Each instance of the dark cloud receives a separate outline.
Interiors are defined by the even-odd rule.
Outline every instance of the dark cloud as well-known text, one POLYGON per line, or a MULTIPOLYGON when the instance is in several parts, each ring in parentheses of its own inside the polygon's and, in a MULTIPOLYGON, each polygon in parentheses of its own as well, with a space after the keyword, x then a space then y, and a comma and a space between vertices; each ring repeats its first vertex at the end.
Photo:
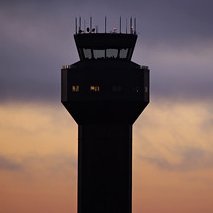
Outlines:
POLYGON ((158 97, 178 100, 185 99, 189 101, 196 100, 204 101, 208 100, 212 100, 213 83, 213 74, 209 73, 210 69, 203 70, 201 66, 197 67, 192 65, 188 66, 181 66, 181 64, 173 67, 164 65, 165 66, 159 67, 154 65, 151 75, 151 84, 153 97, 158 97), (163 67, 165 68, 163 71, 163 67))
POLYGON ((212 2, 207 0, 201 1, 195 1, 191 0, 185 1, 168 1, 158 1, 158 5, 152 4, 149 8, 150 13, 149 17, 153 25, 151 28, 148 21, 146 22, 148 26, 147 26, 152 32, 152 39, 159 38, 162 42, 167 43, 179 45, 183 44, 186 45, 191 42, 199 42, 199 40, 207 39, 212 40, 213 31, 211 30, 212 18, 211 7, 213 6, 212 2), (154 16, 150 14, 155 14, 154 16))
POLYGON ((162 157, 142 157, 141 159, 146 161, 162 169, 164 169, 170 171, 180 171, 185 172, 194 170, 207 169, 212 169, 213 167, 213 153, 208 151, 196 148, 190 147, 189 147, 179 152, 179 153, 181 157, 181 160, 177 163, 170 162, 170 161, 162 157))
POLYGON ((7 157, 0 155, 0 171, 22 171, 23 168, 21 164, 17 163, 16 161, 7 157))
POLYGON ((140 64, 144 63, 150 66, 151 72, 152 94, 157 97, 179 97, 187 98, 192 97, 196 99, 204 98, 211 98, 212 85, 213 77, 211 72, 213 65, 210 60, 206 62, 208 64, 198 63, 209 54, 213 55, 213 50, 198 56, 197 52, 212 45, 213 32, 212 23, 212 10, 213 2, 208 0, 200 1, 172 1, 164 0, 154 1, 150 0, 116 1, 79 1, 75 0, 69 1, 60 1, 52 0, 47 2, 29 0, 31 1, 22 0, 17 2, 5 1, 1 1, 0 6, 0 24, 1 28, 0 41, 0 101, 15 100, 42 100, 40 101, 60 100, 60 69, 63 64, 70 64, 78 60, 78 58, 72 35, 74 28, 74 17, 81 15, 88 19, 89 16, 93 16, 95 24, 103 27, 104 20, 104 16, 108 15, 108 29, 117 24, 120 15, 125 18, 133 15, 137 18, 139 37, 136 52, 133 58, 140 64), (180 55, 176 54, 176 60, 173 64, 170 58, 161 59, 160 55, 164 55, 169 47, 173 55, 182 49, 194 55, 194 59, 187 63, 180 55), (157 56, 155 51, 162 52, 157 56))
POLYGON ((30 153, 32 154, 25 156, 19 156, 19 160, 18 161, 11 156, 9 154, 8 156, 0 155, 0 172, 3 172, 7 171, 12 172, 17 172, 21 174, 25 177, 32 177, 31 174, 36 174, 34 173, 50 176, 54 175, 55 176, 60 175, 68 177, 70 177, 70 175, 76 176, 77 168, 77 160, 72 154, 68 153, 51 154, 44 156, 39 155, 30 153))

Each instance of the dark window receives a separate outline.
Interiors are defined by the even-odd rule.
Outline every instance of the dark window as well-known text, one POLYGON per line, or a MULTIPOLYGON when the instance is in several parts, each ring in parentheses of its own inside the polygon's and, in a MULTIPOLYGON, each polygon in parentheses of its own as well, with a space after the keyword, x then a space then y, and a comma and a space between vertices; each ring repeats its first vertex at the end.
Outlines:
POLYGON ((127 58, 128 48, 124 48, 126 49, 120 49, 120 53, 119 56, 122 60, 123 59, 127 58))
POLYGON ((92 53, 91 49, 84 49, 86 48, 83 49, 84 57, 87 59, 91 59, 92 57, 92 53))
POLYGON ((94 49, 93 51, 94 55, 95 60, 96 59, 101 58, 105 58, 105 50, 104 49, 100 50, 94 49))
POLYGON ((118 49, 107 49, 106 52, 106 57, 109 58, 117 58, 118 56, 118 49))
POLYGON ((112 91, 115 92, 121 92, 122 91, 122 87, 120 86, 112 86, 112 91))

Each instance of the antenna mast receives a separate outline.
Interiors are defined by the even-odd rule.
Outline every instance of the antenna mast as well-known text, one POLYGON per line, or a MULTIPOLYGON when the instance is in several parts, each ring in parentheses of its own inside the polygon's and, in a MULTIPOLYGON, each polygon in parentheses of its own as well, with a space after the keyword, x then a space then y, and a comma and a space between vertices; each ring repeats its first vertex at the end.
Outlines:
POLYGON ((105 15, 105 34, 106 32, 107 28, 106 24, 107 26, 107 17, 105 15))

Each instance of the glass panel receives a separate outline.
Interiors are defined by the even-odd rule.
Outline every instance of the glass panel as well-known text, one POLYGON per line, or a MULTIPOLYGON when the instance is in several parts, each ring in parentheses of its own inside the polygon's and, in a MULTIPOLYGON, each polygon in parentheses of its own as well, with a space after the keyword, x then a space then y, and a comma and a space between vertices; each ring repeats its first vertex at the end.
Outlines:
POLYGON ((84 57, 87 59, 91 59, 92 58, 92 54, 91 49, 85 49, 84 47, 83 51, 84 53, 84 57))
POLYGON ((104 58, 105 56, 105 50, 95 50, 94 48, 93 53, 94 51, 94 57, 95 59, 100 58, 104 58))
POLYGON ((124 59, 127 58, 128 48, 124 49, 121 49, 120 52, 120 58, 124 59))
POLYGON ((118 49, 108 49, 107 48, 106 53, 107 58, 117 58, 118 54, 118 49))

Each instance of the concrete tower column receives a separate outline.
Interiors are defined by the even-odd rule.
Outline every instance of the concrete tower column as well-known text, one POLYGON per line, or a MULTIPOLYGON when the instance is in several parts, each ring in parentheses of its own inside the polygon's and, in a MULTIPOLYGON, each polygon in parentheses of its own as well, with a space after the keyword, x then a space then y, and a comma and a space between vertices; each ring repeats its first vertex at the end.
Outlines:
POLYGON ((90 212, 95 213, 131 213, 132 165, 132 126, 125 124, 90 124, 86 125, 79 125, 78 130, 78 198, 78 213, 84 213, 90 212))

